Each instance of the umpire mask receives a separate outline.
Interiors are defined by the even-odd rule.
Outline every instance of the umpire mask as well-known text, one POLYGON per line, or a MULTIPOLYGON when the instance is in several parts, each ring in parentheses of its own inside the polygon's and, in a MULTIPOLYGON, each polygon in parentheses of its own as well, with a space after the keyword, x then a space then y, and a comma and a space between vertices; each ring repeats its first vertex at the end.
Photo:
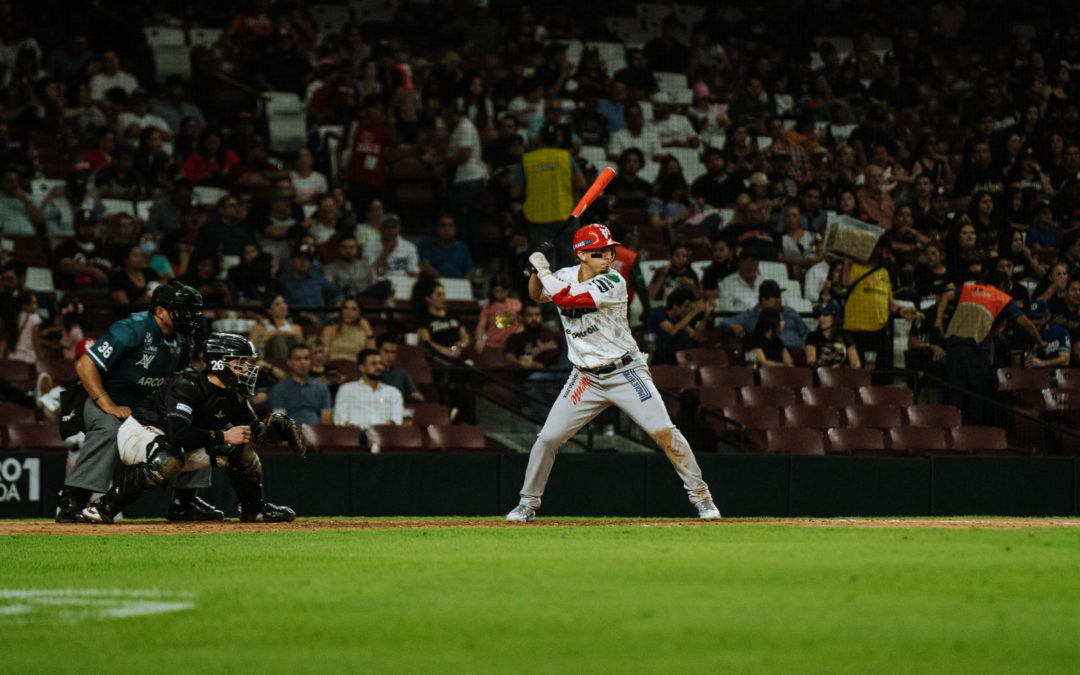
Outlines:
POLYGON ((155 289, 152 295, 150 307, 152 313, 158 306, 163 307, 169 312, 175 332, 180 335, 187 336, 194 336, 201 326, 202 316, 203 298, 197 290, 174 279, 155 289))

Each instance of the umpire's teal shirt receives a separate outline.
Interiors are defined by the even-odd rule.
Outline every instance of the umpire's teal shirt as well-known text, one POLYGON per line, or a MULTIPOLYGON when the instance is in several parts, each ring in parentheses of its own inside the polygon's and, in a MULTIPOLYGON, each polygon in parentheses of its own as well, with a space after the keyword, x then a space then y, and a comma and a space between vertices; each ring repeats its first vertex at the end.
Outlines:
POLYGON ((183 340, 179 336, 165 337, 153 316, 147 311, 133 313, 128 317, 112 324, 107 333, 88 350, 87 354, 99 369, 105 390, 116 405, 132 407, 140 403, 153 391, 173 375, 188 365, 188 355, 183 340))

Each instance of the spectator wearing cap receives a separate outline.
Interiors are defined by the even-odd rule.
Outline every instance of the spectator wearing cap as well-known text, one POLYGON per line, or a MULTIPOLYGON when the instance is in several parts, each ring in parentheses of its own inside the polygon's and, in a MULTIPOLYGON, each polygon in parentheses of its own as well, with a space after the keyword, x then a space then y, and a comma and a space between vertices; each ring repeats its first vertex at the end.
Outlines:
POLYGON ((657 92, 652 98, 654 118, 651 125, 651 130, 659 137, 662 147, 680 147, 695 148, 700 145, 700 141, 694 128, 686 116, 671 111, 672 100, 668 92, 657 92))
POLYGON ((730 123, 726 113, 727 106, 719 104, 713 99, 710 88, 706 82, 700 81, 694 84, 692 90, 692 104, 688 110, 688 114, 694 126, 698 133, 713 135, 721 133, 730 123))
POLYGON ((135 149, 131 146, 123 144, 117 148, 113 162, 100 168, 94 175, 91 184, 91 191, 96 197, 128 200, 135 200, 143 198, 145 189, 145 182, 142 174, 135 166, 135 149))
POLYGON ((739 196, 745 192, 745 188, 742 182, 733 177, 727 169, 727 164, 724 154, 720 149, 711 147, 705 149, 703 153, 703 161, 706 169, 706 173, 696 178, 691 187, 691 195, 698 203, 699 207, 703 209, 708 206, 718 209, 729 208, 735 203, 739 196))
POLYGON ((142 89, 137 89, 131 93, 128 110, 119 114, 116 121, 116 130, 118 139, 125 143, 136 144, 145 129, 150 128, 158 129, 162 134, 164 143, 163 148, 165 152, 171 154, 172 146, 173 132, 167 121, 154 113, 150 112, 150 100, 146 91, 142 89))
POLYGON ((1059 248, 1058 227, 1053 218, 1053 212, 1049 202, 1041 201, 1036 205, 1033 223, 1024 234, 1024 242, 1036 256, 1048 251, 1055 251, 1059 248))
POLYGON ((364 246, 364 258, 371 266, 376 276, 404 276, 419 277, 419 258, 416 246, 400 236, 401 230, 400 218, 395 213, 388 213, 384 215, 380 229, 380 238, 367 242, 364 246))
MULTIPOLYGON (((520 163, 515 166, 511 194, 513 200, 523 200, 522 209, 530 250, 536 251, 540 243, 552 240, 573 208, 576 194, 581 194, 586 188, 585 178, 578 165, 568 151, 558 147, 558 131, 554 125, 544 125, 537 136, 537 148, 524 154, 520 163)), ((572 262, 571 241, 574 233, 565 227, 558 239, 554 241, 555 249, 554 254, 549 260, 555 268, 572 262)))
MULTIPOLYGON (((69 174, 63 187, 50 192, 43 201, 41 206, 44 216, 47 236, 74 237, 74 226, 76 215, 88 196, 88 175, 85 171, 69 174)), ((93 199, 91 206, 95 221, 100 224, 104 215, 104 207, 99 199, 93 199)))
POLYGON ((465 243, 455 238, 456 229, 453 216, 444 215, 439 218, 434 235, 421 240, 418 245, 419 264, 421 273, 437 278, 442 277, 472 280, 474 276, 472 256, 465 243))
POLYGON ((1038 347, 1026 332, 1014 331, 1008 350, 1010 367, 1043 368, 1063 368, 1069 366, 1072 352, 1072 341, 1068 330, 1063 326, 1053 323, 1048 303, 1042 300, 1035 300, 1026 305, 1025 313, 1039 332, 1041 338, 1046 343, 1046 347, 1038 347))
MULTIPOLYGON (((322 273, 317 273, 311 268, 315 258, 315 248, 309 244, 301 244, 292 251, 288 268, 283 267, 279 275, 279 280, 283 294, 288 304, 295 308, 317 308, 332 304, 340 304, 344 297, 341 288, 327 280, 322 273)), ((325 316, 325 313, 318 313, 321 322, 325 316)))
POLYGON ((840 329, 843 311, 841 305, 834 300, 815 307, 814 314, 818 321, 816 329, 806 336, 805 353, 806 362, 809 367, 825 366, 830 367, 841 366, 862 367, 853 336, 840 329))
POLYGON ((52 258, 56 263, 57 273, 55 277, 57 287, 63 289, 73 289, 87 287, 98 287, 103 288, 107 286, 113 266, 106 247, 98 235, 98 220, 91 210, 80 209, 75 212, 74 229, 74 239, 66 241, 57 246, 52 253, 52 258))
POLYGON ((625 105, 624 112, 626 128, 613 132, 607 148, 607 155, 610 160, 618 160, 625 150, 632 148, 636 148, 641 151, 647 160, 658 161, 664 151, 658 135, 650 129, 646 129, 645 122, 641 106, 635 103, 625 105))
POLYGON ((121 70, 119 56, 115 50, 106 50, 101 59, 102 69, 89 80, 91 100, 103 102, 106 98, 106 93, 115 88, 123 90, 125 94, 129 95, 139 87, 138 80, 128 72, 121 70))
POLYGON ((932 238, 941 239, 952 227, 949 218, 949 199, 944 187, 936 186, 930 198, 930 210, 923 216, 917 218, 915 226, 918 231, 932 238))
POLYGON ((765 280, 759 273, 758 256, 754 249, 749 247, 740 250, 737 256, 737 268, 735 274, 729 274, 719 283, 718 292, 717 309, 721 312, 742 312, 755 307, 754 298, 758 297, 762 285, 765 280))
POLYGON ((783 290, 775 280, 768 279, 761 282, 758 292, 758 304, 722 321, 719 326, 740 338, 753 333, 761 313, 764 309, 773 309, 779 311, 784 322, 779 334, 781 340, 788 349, 803 348, 810 331, 796 310, 782 304, 782 294, 783 290))
POLYGON ((776 158, 781 155, 786 155, 788 159, 788 175, 799 185, 806 184, 814 178, 814 168, 808 152, 800 145, 794 144, 789 141, 784 128, 784 123, 782 119, 774 116, 769 118, 767 122, 767 131, 772 140, 771 144, 760 152, 763 170, 767 173, 773 171, 776 158))
POLYGON ((206 120, 200 108, 186 97, 187 91, 187 85, 184 79, 178 75, 169 75, 165 81, 163 95, 154 102, 152 106, 153 113, 167 123, 173 135, 180 134, 183 119, 190 117, 197 121, 200 128, 206 128, 206 120))

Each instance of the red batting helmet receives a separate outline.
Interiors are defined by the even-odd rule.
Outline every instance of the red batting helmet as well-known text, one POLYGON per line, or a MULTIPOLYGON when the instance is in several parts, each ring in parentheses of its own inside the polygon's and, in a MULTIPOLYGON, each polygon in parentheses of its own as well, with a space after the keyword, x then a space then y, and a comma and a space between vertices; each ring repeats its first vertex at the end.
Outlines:
POLYGON ((583 251, 617 245, 620 244, 612 238, 610 231, 606 226, 594 223, 584 226, 577 231, 573 239, 572 248, 574 252, 583 251))

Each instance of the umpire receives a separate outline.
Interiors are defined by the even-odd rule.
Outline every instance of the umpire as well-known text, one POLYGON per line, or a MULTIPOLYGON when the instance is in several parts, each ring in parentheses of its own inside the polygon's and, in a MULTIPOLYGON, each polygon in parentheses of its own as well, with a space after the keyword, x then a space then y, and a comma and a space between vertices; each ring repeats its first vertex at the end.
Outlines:
MULTIPOLYGON (((122 422, 131 415, 131 410, 171 377, 187 367, 192 339, 202 323, 202 297, 198 291, 176 280, 171 280, 153 291, 149 311, 136 312, 110 326, 106 334, 76 362, 76 370, 85 394, 85 402, 81 406, 85 436, 83 447, 58 499, 57 522, 81 522, 80 514, 94 493, 107 491, 118 464, 117 432, 122 422)), ((177 477, 166 517, 170 520, 223 520, 224 513, 197 497, 197 488, 210 486, 209 467, 177 477)))

